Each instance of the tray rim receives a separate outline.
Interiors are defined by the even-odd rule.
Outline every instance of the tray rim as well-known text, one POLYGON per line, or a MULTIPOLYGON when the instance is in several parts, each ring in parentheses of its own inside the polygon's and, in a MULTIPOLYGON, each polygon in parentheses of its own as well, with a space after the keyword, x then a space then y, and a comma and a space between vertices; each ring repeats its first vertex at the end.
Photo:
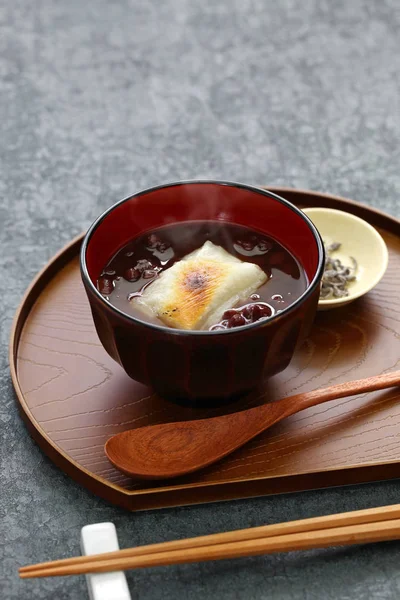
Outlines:
MULTIPOLYGON (((334 479, 329 483, 320 482, 312 487, 328 487, 373 481, 378 478, 372 473, 379 469, 391 470, 395 465, 399 471, 394 475, 388 475, 385 479, 400 477, 400 461, 394 459, 382 462, 373 462, 327 468, 323 472, 310 470, 276 477, 271 475, 242 477, 221 481, 166 484, 159 487, 135 490, 129 490, 90 471, 78 463, 50 438, 32 414, 25 400, 18 378, 17 357, 20 338, 25 323, 42 290, 67 263, 79 254, 79 249, 85 234, 84 232, 75 237, 58 251, 42 268, 33 279, 24 294, 16 310, 11 328, 9 348, 9 363, 12 382, 17 398, 20 413, 34 440, 53 462, 73 479, 94 493, 111 502, 132 510, 149 509, 243 498, 311 489, 306 483, 309 477, 315 481, 329 473, 342 474, 351 473, 355 476, 347 483, 335 484, 334 479), (242 490, 226 497, 219 497, 218 492, 221 488, 246 486, 249 482, 261 484, 270 482, 281 483, 279 492, 275 490, 273 485, 269 490, 257 491, 242 490), (197 489, 207 490, 208 498, 187 501, 183 499, 158 503, 157 497, 177 493, 187 495, 197 489), (294 480, 305 482, 295 488, 290 485, 294 480), (356 477, 364 471, 369 471, 369 476, 356 477), (149 497, 153 498, 154 502, 139 501, 149 497), (133 506, 132 499, 138 499, 137 506, 133 506), (90 487, 86 486, 86 481, 90 481, 90 487), (117 502, 114 494, 118 495, 117 502)), ((311 197, 317 202, 321 198, 338 206, 343 205, 343 209, 348 213, 351 207, 358 216, 373 215, 379 226, 400 238, 400 219, 380 210, 350 199, 332 194, 310 190, 276 186, 259 186, 284 197, 287 194, 296 196, 296 203, 307 205, 306 199, 311 197), (305 203, 301 202, 303 196, 305 203)))

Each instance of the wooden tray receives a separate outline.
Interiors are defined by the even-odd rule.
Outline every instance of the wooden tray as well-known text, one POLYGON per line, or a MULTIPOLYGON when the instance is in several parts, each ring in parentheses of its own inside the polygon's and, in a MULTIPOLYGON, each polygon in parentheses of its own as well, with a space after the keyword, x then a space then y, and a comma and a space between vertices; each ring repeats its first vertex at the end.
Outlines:
MULTIPOLYGON (((289 418, 215 466, 194 475, 163 483, 137 482, 121 474, 106 459, 103 449, 105 441, 112 435, 123 430, 152 423, 199 417, 219 413, 179 408, 157 397, 150 389, 129 379, 122 370, 104 351, 97 337, 79 273, 78 254, 81 240, 80 236, 58 253, 36 278, 28 290, 16 315, 11 338, 10 360, 12 377, 22 415, 34 439, 55 463, 74 479, 102 498, 131 510, 145 509, 239 498, 399 477, 400 470, 400 393, 396 390, 366 394, 316 407, 289 418)), ((318 314, 311 336, 295 357, 288 369, 265 384, 263 394, 255 394, 228 409, 233 411, 299 392, 397 369, 400 353, 400 222, 389 216, 345 199, 311 192, 273 188, 275 192, 301 206, 324 206, 346 210, 367 220, 380 230, 389 248, 390 256, 389 268, 383 280, 370 294, 346 307, 318 314)))

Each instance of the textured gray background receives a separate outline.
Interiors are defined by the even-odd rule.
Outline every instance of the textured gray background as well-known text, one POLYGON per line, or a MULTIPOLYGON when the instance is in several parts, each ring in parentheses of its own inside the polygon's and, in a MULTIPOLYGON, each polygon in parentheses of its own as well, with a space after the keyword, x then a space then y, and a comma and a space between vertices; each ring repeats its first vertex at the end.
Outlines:
MULTIPOLYGON (((105 208, 128 193, 172 179, 215 177, 254 183, 303 187, 337 193, 374 205, 399 216, 400 52, 400 3, 396 0, 280 0, 192 0, 97 0, 0 0, 0 229, 1 351, 0 358, 1 444, 0 599, 86 599, 85 583, 82 577, 19 582, 16 569, 21 564, 77 553, 80 526, 109 519, 116 523, 123 546, 397 502, 399 482, 129 515, 92 496, 62 474, 34 445, 17 413, 7 365, 7 348, 11 319, 25 288, 41 266, 67 241, 86 227, 105 208)), ((400 542, 143 571, 128 575, 135 599, 213 598, 264 599, 392 599, 400 597, 400 542)))

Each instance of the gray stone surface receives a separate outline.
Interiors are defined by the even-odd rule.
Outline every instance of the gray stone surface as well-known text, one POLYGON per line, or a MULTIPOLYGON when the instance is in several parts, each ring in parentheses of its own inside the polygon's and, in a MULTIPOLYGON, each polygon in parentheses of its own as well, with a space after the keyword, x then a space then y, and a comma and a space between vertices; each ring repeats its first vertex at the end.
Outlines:
MULTIPOLYGON (((185 0, 68 0, 0 0, 0 278, 1 286, 0 391, 1 445, 0 598, 5 600, 86 598, 84 577, 19 582, 16 569, 21 564, 78 553, 79 528, 87 523, 114 520, 123 546, 194 535, 345 510, 398 502, 399 482, 394 482, 197 507, 128 514, 92 496, 61 473, 33 443, 18 415, 8 371, 7 350, 10 324, 17 304, 34 274, 64 243, 87 226, 107 206, 132 191, 167 180, 208 177, 309 188, 337 193, 374 205, 399 216, 400 53, 399 48, 400 6, 398 0, 204 0, 200 2, 185 0)), ((400 597, 400 543, 392 543, 142 571, 128 574, 135 599, 217 598, 224 599, 394 599, 400 597)))

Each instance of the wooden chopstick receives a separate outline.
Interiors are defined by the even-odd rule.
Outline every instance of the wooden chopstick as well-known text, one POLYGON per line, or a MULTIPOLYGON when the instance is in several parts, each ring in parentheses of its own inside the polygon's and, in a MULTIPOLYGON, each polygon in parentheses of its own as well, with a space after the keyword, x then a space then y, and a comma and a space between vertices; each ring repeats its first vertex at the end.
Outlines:
POLYGON ((400 504, 390 506, 338 514, 211 535, 126 549, 111 553, 89 556, 77 557, 22 567, 20 573, 21 578, 66 575, 129 569, 134 568, 248 556, 274 552, 324 547, 335 545, 366 543, 396 539, 400 536, 400 504))
POLYGON ((354 511, 275 524, 196 537, 129 548, 113 552, 95 555, 74 557, 35 564, 19 568, 20 573, 46 568, 100 561, 123 557, 138 556, 158 552, 164 552, 181 549, 230 542, 240 540, 256 539, 262 537, 309 531, 327 528, 400 518, 400 503, 377 508, 354 511))
POLYGON ((178 564, 205 561, 254 556, 276 552, 311 549, 341 545, 349 545, 398 539, 400 535, 400 519, 335 528, 248 540, 244 540, 221 544, 155 553, 134 557, 129 557, 61 567, 50 568, 22 573, 21 578, 57 576, 102 572, 178 564))

